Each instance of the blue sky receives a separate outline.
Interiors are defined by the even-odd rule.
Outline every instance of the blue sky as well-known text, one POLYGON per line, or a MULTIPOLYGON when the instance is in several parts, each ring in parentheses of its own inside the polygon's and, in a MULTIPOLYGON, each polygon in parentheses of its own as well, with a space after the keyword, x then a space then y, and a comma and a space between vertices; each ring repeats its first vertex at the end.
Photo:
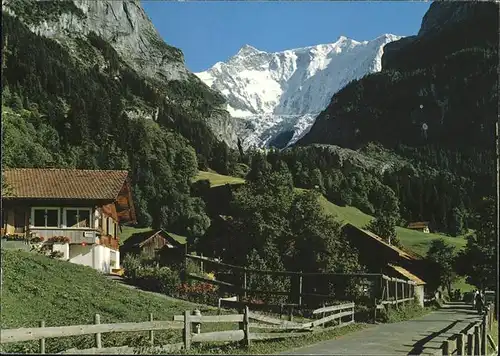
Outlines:
POLYGON ((287 2, 283 1, 263 2, 224 1, 218 2, 185 2, 151 1, 142 0, 142 5, 165 41, 183 51, 188 69, 194 72, 206 70, 217 62, 226 60, 237 52, 244 44, 249 44, 261 50, 271 52, 326 43, 335 42, 341 35, 360 41, 372 39, 386 33, 404 36, 412 35, 418 32, 423 16, 430 6, 430 2, 384 1, 377 2, 351 1, 342 2, 330 1, 287 2))

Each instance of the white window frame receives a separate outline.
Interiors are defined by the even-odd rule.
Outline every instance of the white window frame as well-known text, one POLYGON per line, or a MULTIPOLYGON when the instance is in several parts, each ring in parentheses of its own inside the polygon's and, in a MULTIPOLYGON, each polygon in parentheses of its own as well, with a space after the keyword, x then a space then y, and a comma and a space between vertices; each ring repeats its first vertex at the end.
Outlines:
POLYGON ((63 227, 67 229, 93 229, 94 222, 93 221, 94 216, 93 215, 93 210, 92 208, 84 207, 67 207, 63 208, 63 227), (80 210, 85 210, 89 211, 89 225, 91 226, 85 227, 68 227, 67 224, 67 216, 66 214, 67 210, 76 210, 78 211, 78 215, 80 210))
POLYGON ((35 228, 53 229, 56 228, 56 229, 60 227, 61 220, 60 213, 60 208, 56 207, 41 207, 35 206, 37 207, 31 207, 31 216, 30 227, 35 228), (53 226, 47 227, 47 219, 45 216, 45 225, 43 226, 36 226, 35 223, 35 210, 44 210, 46 215, 46 210, 56 210, 57 212, 57 217, 58 219, 57 226, 53 226))

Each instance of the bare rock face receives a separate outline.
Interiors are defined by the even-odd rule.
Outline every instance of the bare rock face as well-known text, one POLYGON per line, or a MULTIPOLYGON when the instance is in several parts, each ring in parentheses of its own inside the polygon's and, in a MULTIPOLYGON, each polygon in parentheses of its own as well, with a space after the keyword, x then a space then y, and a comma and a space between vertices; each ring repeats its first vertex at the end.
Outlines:
MULTIPOLYGON (((68 39, 87 36, 90 32, 94 32, 110 44, 131 67, 147 78, 156 79, 162 78, 166 80, 186 80, 190 74, 184 65, 182 52, 178 49, 167 45, 160 36, 137 0, 112 1, 108 0, 95 1, 91 0, 74 0, 70 3, 74 6, 66 6, 59 11, 59 16, 52 16, 55 8, 47 8, 47 15, 37 20, 22 14, 16 1, 3 1, 4 9, 10 13, 21 18, 30 28, 35 33, 63 42, 68 39)), ((27 7, 31 1, 25 1, 27 7)))
MULTIPOLYGON (((80 0, 64 1, 14 0, 2 0, 3 11, 17 17, 29 27, 36 34, 50 38, 64 45, 78 57, 75 41, 85 40, 90 33, 94 33, 114 48, 123 61, 136 71, 140 75, 159 86, 172 81, 191 81, 195 85, 206 86, 194 74, 188 71, 185 65, 182 51, 165 43, 142 7, 139 0, 80 0)), ((229 114, 221 108, 217 113, 205 118, 208 125, 218 138, 223 140, 231 146, 235 148, 237 138, 229 114)), ((83 64, 90 65, 95 64, 83 59, 83 64)), ((189 98, 185 98, 187 102, 181 105, 189 105, 189 98)))

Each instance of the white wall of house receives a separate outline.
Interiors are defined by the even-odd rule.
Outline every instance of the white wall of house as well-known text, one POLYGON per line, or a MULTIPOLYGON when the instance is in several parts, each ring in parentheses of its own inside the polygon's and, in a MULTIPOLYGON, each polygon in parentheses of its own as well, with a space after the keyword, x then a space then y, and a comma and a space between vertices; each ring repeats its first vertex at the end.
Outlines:
POLYGON ((110 273, 115 268, 119 268, 120 263, 119 252, 101 245, 88 245, 84 246, 77 244, 73 244, 69 246, 69 261, 73 263, 89 266, 104 273, 110 273))
POLYGON ((424 307, 424 285, 416 285, 415 288, 415 295, 418 302, 421 307, 424 307))
POLYGON ((69 244, 67 243, 61 244, 63 243, 54 243, 52 246, 52 251, 55 252, 60 252, 64 255, 61 258, 61 259, 66 260, 70 259, 70 253, 69 244))
POLYGON ((80 264, 88 266, 93 267, 93 255, 92 246, 94 245, 89 245, 83 246, 79 244, 71 244, 69 250, 69 261, 73 263, 80 264))

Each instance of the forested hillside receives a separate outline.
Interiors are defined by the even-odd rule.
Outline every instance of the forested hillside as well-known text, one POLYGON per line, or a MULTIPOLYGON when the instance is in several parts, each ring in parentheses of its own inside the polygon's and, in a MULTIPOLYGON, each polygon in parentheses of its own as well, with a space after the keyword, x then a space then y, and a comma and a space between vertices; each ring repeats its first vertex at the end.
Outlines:
POLYGON ((2 79, 3 167, 67 167, 99 169, 126 169, 131 170, 139 222, 143 225, 168 226, 183 233, 201 233, 208 223, 201 203, 189 197, 189 185, 198 168, 210 167, 221 172, 230 172, 235 163, 226 144, 217 139, 204 120, 206 111, 218 110, 222 98, 199 81, 172 81, 166 86, 159 87, 145 79, 123 61, 113 48, 95 33, 91 33, 85 38, 75 38, 76 47, 71 49, 45 37, 37 35, 16 17, 2 11, 2 38, 3 42, 2 79))
POLYGON ((317 119, 310 132, 300 141, 298 145, 327 144, 360 150, 370 156, 377 153, 366 149, 372 141, 409 163, 398 167, 391 167, 382 176, 382 181, 395 192, 401 207, 401 213, 406 220, 426 220, 439 230, 454 234, 472 222, 471 213, 484 196, 492 196, 494 191, 494 124, 497 119, 498 87, 497 75, 498 55, 498 4, 487 2, 434 2, 425 16, 419 34, 387 45, 383 59, 383 71, 352 82, 333 97, 329 106, 317 119))

